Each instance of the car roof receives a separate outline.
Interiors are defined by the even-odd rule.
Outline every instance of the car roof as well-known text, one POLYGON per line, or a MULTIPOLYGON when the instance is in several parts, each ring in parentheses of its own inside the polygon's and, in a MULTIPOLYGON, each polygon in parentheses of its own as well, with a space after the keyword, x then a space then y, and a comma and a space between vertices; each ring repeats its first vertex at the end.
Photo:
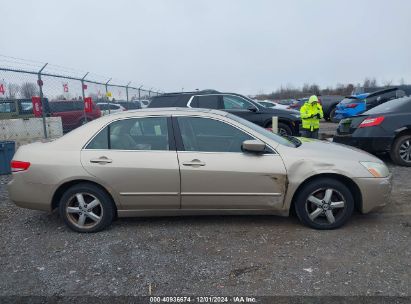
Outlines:
POLYGON ((390 88, 376 91, 369 93, 370 94, 366 97, 370 97, 386 93, 398 90, 398 88, 394 87, 395 88, 390 88))
POLYGON ((245 97, 247 97, 238 93, 228 92, 222 92, 209 89, 211 90, 207 90, 188 92, 180 92, 166 93, 156 96, 151 97, 153 98, 153 99, 161 97, 168 97, 175 96, 188 95, 190 96, 201 95, 226 94, 240 96, 245 97))
POLYGON ((227 117, 228 113, 220 110, 200 108, 173 107, 165 107, 163 108, 150 108, 130 110, 122 112, 113 113, 106 116, 122 116, 126 117, 135 114, 133 113, 143 114, 147 114, 149 115, 154 113, 157 114, 162 114, 167 115, 175 113, 178 114, 193 114, 197 113, 200 114, 209 113, 227 117))

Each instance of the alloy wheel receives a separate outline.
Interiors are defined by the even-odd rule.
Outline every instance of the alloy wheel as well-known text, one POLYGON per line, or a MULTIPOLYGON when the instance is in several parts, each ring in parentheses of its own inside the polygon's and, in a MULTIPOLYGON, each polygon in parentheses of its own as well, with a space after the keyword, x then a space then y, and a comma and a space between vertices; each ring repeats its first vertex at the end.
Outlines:
POLYGON ((334 223, 340 219, 344 214, 346 207, 346 201, 343 195, 338 191, 334 189, 330 188, 324 188, 313 191, 308 197, 306 201, 305 208, 308 215, 309 219, 315 223, 322 225, 329 225, 334 223))
POLYGON ((282 128, 279 128, 278 131, 279 135, 282 136, 288 136, 288 134, 286 130, 282 128))
POLYGON ((90 229, 94 227, 99 224, 103 216, 103 208, 100 201, 92 194, 82 192, 84 193, 78 193, 72 196, 66 206, 66 211, 67 219, 75 226, 79 228, 83 228, 90 229))
POLYGON ((400 146, 399 150, 399 154, 402 160, 408 163, 411 162, 411 145, 410 140, 405 140, 400 146))

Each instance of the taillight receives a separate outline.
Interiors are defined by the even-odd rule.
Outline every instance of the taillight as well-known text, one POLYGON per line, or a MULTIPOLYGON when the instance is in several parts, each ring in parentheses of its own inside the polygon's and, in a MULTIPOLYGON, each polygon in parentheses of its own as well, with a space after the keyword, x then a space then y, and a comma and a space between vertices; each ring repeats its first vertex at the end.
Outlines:
POLYGON ((358 106, 358 104, 354 103, 352 104, 348 104, 344 106, 347 108, 354 108, 358 106))
POLYGON ((19 172, 28 170, 28 169, 30 166, 31 165, 30 162, 28 162, 12 160, 11 163, 11 168, 12 172, 19 172))
POLYGON ((384 116, 378 116, 380 117, 370 118, 370 117, 363 120, 362 122, 359 126, 359 128, 370 127, 380 125, 383 121, 384 120, 384 116))

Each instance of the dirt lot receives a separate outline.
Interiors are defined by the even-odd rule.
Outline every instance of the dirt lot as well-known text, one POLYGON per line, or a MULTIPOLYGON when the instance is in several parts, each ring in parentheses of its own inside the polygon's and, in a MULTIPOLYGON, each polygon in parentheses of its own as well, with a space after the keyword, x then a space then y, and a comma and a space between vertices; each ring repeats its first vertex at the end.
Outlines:
MULTIPOLYGON (((394 175, 394 184, 391 204, 379 213, 364 215, 356 214, 346 227, 333 231, 317 231, 301 226, 297 219, 268 216, 237 216, 124 219, 117 220, 108 230, 95 234, 77 234, 67 229, 57 215, 17 208, 8 199, 6 188, 9 176, 0 177, 0 269, 0 296, 25 295, 100 295, 259 295, 346 295, 411 296, 411 181, 411 168, 398 167, 391 164, 385 159, 394 175)), ((323 123, 321 133, 332 134, 335 129, 335 124, 323 123)))
POLYGON ((150 295, 270 295, 380 295, 411 296, 411 214, 410 189, 411 169, 391 166, 394 177, 393 203, 378 214, 356 215, 344 228, 334 231, 317 231, 302 227, 295 218, 283 218, 271 216, 244 216, 126 219, 117 220, 108 230, 95 234, 80 234, 72 232, 65 227, 57 215, 17 208, 9 200, 5 189, 9 176, 1 176, 0 191, 0 295, 150 295))

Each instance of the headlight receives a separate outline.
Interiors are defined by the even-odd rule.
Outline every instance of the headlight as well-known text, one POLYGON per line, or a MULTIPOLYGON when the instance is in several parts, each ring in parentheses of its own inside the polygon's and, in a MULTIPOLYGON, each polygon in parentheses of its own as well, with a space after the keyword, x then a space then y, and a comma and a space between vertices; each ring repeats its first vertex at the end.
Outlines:
POLYGON ((389 175, 389 171, 387 167, 383 163, 369 162, 360 162, 374 177, 378 177, 378 178, 382 177, 386 177, 389 175))
POLYGON ((301 117, 300 114, 290 114, 293 116, 297 118, 300 118, 301 117))

